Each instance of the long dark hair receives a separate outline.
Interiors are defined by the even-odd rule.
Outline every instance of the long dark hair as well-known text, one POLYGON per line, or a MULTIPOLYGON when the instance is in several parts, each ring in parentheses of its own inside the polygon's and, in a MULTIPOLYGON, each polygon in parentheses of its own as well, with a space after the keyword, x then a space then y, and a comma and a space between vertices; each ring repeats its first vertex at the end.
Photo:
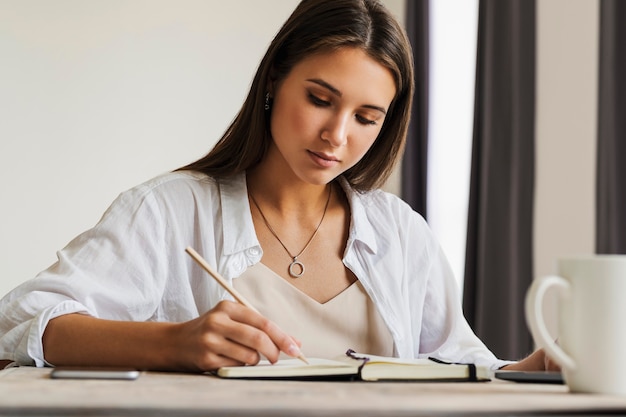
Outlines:
POLYGON ((282 27, 271 43, 257 70, 247 97, 237 116, 211 151, 200 159, 180 169, 199 171, 216 178, 228 177, 249 169, 259 163, 265 155, 271 140, 268 112, 264 109, 265 95, 269 90, 270 83, 279 84, 297 63, 312 54, 334 50, 344 47, 358 47, 393 73, 397 90, 377 139, 361 160, 343 174, 352 187, 360 191, 365 191, 381 186, 390 175, 404 147, 410 114, 414 85, 412 55, 409 42, 403 29, 389 11, 378 0, 303 0, 282 27))

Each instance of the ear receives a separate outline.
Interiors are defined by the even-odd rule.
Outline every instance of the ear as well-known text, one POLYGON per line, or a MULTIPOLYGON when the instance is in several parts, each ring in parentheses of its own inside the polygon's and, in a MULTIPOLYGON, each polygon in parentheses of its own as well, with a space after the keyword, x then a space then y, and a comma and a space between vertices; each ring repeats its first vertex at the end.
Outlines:
POLYGON ((273 97, 274 97, 275 89, 275 84, 274 80, 271 79, 270 78, 266 84, 266 92, 269 92, 270 96, 273 97))
POLYGON ((276 87, 277 73, 276 69, 272 66, 269 72, 267 81, 266 86, 266 91, 270 93, 270 96, 274 97, 276 87))

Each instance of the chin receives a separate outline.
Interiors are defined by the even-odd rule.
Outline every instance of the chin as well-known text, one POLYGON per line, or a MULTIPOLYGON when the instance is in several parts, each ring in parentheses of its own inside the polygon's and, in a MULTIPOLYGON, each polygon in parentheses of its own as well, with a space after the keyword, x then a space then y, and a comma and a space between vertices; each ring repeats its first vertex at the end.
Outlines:
POLYGON ((314 185, 320 185, 318 186, 326 185, 333 181, 337 176, 337 175, 326 173, 327 174, 309 175, 305 175, 299 176, 302 181, 309 184, 314 185))

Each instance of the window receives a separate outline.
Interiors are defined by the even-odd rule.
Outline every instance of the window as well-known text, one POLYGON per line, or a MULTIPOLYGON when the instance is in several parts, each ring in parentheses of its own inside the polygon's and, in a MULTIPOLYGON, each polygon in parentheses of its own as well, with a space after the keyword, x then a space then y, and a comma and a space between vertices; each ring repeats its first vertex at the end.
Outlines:
POLYGON ((430 2, 430 70, 428 182, 427 211, 429 224, 438 238, 451 264, 461 291, 464 272, 472 142, 475 74, 478 14, 478 0, 435 0, 430 2))

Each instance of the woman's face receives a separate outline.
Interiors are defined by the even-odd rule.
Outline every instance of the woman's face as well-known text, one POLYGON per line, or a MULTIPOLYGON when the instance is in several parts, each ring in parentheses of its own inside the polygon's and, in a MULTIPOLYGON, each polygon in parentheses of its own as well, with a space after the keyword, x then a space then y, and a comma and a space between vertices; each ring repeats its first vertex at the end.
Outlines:
POLYGON ((312 184, 326 184, 356 164, 365 154, 377 138, 396 90, 393 74, 386 68, 357 48, 346 47, 335 51, 313 55, 299 62, 281 82, 274 86, 271 120, 271 130, 273 141, 267 156, 271 165, 284 170, 283 175, 295 175, 299 180, 312 184))

